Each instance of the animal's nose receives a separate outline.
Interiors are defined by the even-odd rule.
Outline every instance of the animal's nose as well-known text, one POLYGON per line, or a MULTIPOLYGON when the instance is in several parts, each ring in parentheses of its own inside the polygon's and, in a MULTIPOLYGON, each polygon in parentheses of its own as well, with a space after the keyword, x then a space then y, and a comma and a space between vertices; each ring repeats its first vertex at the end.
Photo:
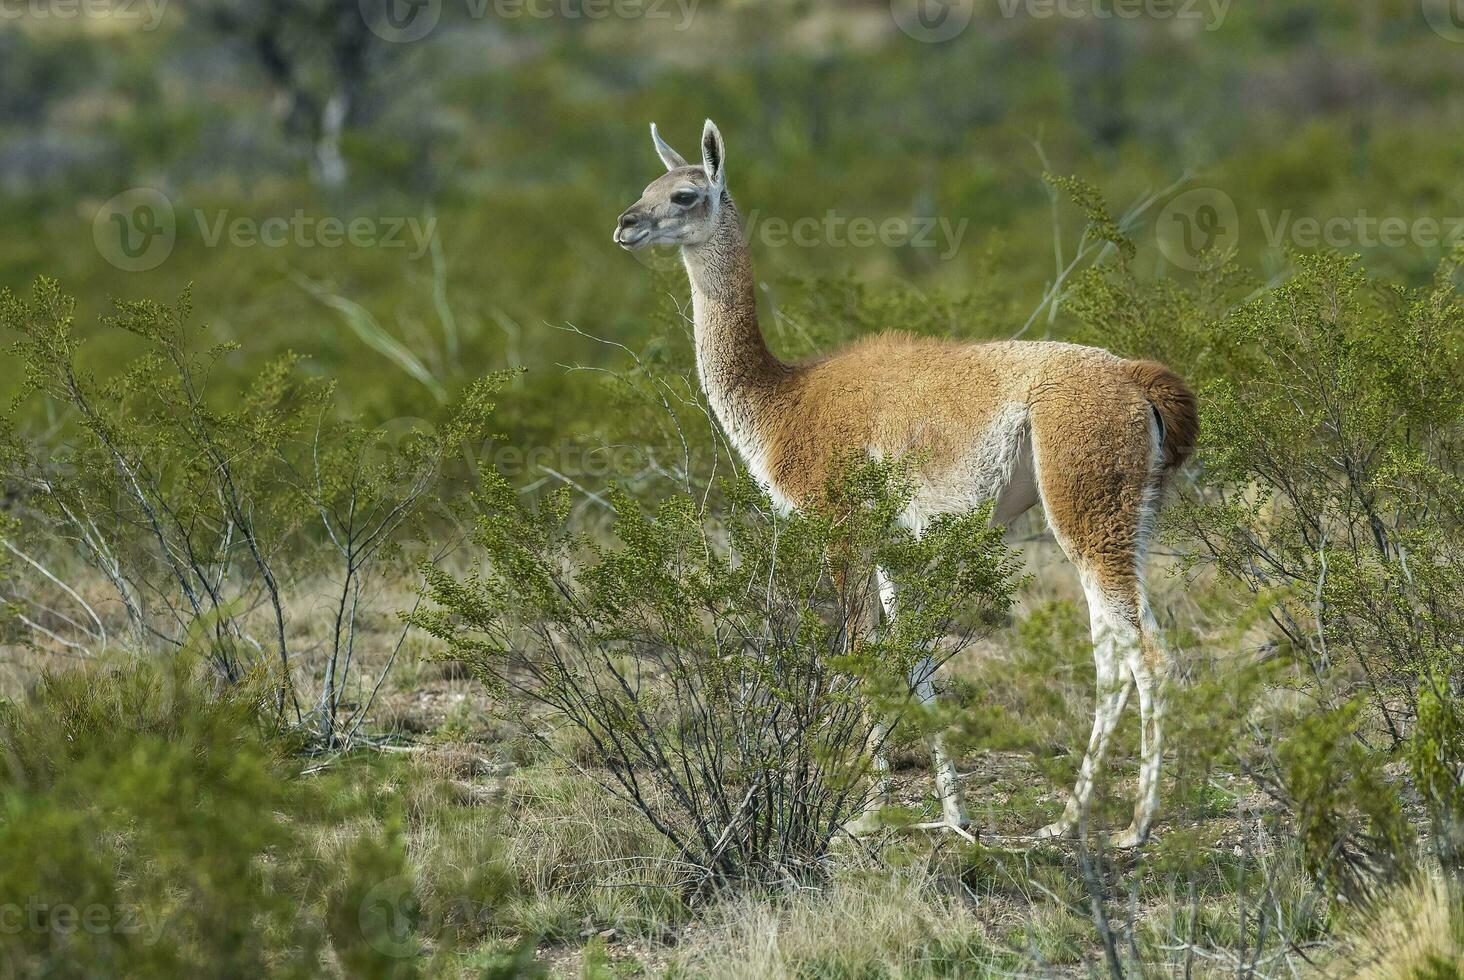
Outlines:
POLYGON ((649 234, 649 224, 644 215, 633 208, 620 215, 613 238, 619 244, 628 248, 636 245, 643 241, 649 234))

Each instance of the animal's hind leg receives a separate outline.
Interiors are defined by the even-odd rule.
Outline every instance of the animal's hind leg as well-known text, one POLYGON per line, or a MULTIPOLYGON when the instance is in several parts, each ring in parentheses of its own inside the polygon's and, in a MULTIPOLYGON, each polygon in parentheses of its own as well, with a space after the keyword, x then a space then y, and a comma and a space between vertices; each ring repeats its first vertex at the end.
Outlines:
POLYGON ((1089 810, 1093 790, 1119 719, 1130 695, 1133 682, 1126 655, 1130 646, 1136 643, 1137 634, 1122 616, 1115 614, 1100 590, 1086 589, 1089 604, 1097 683, 1097 692, 1093 727, 1073 792, 1058 820, 1039 830, 1035 836, 1039 838, 1058 837, 1071 835, 1089 810))
POLYGON ((1137 685, 1141 718, 1141 756, 1139 786, 1133 820, 1129 828, 1114 838, 1118 847, 1136 846, 1146 841, 1158 806, 1163 745, 1163 721, 1165 712, 1167 687, 1170 680, 1170 661, 1159 640, 1159 630, 1145 602, 1141 599, 1141 637, 1139 650, 1128 665, 1137 685))
MULTIPOLYGON (((943 736, 938 730, 928 735, 926 741, 932 757, 937 794, 941 803, 944 823, 952 827, 963 828, 970 823, 966 813, 963 793, 955 766, 946 749, 943 736)), ((929 657, 921 659, 911 671, 910 680, 917 700, 923 708, 934 709, 937 696, 934 687, 935 665, 929 657)))
POLYGON ((1039 491, 1051 531, 1079 572, 1090 613, 1098 687, 1094 726, 1072 796, 1058 820, 1038 833, 1043 836, 1069 835, 1087 814, 1094 788, 1122 710, 1136 681, 1140 687, 1141 710, 1147 705, 1154 732, 1146 731, 1145 745, 1148 779, 1143 788, 1152 796, 1157 794, 1159 741, 1154 682, 1144 660, 1142 565, 1156 501, 1159 475, 1158 442, 1151 410, 1142 398, 1122 390, 1072 389, 1048 402, 1034 406, 1032 417, 1033 453, 1039 491))

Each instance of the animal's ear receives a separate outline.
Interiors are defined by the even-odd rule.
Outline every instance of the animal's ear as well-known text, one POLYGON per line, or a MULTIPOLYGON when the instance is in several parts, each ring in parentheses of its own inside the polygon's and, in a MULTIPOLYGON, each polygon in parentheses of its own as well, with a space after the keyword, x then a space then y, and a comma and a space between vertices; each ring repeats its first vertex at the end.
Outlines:
POLYGON ((669 171, 689 166, 688 162, 676 151, 665 142, 659 135, 656 125, 653 121, 650 125, 650 130, 655 148, 660 158, 669 171))
POLYGON ((714 189, 720 191, 725 188, 725 148, 722 136, 714 123, 708 118, 705 123, 702 138, 703 167, 714 189))

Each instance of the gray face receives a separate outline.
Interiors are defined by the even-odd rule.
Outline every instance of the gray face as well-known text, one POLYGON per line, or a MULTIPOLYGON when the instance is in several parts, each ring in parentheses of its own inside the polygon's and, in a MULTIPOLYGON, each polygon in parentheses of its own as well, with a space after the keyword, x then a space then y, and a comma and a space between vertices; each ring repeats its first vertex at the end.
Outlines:
POLYGON ((616 243, 632 251, 655 245, 698 245, 708 240, 715 226, 720 204, 720 190, 714 189, 702 166, 682 166, 669 171, 646 187, 641 198, 620 215, 613 237, 616 243))

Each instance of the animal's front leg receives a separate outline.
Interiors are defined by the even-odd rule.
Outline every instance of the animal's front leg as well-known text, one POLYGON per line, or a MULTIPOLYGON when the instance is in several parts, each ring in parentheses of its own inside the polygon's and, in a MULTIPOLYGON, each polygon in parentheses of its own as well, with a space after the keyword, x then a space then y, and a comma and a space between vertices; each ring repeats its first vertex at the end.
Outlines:
MULTIPOLYGON (((937 795, 941 803, 944 823, 950 827, 962 829, 969 827, 970 821, 965 809, 964 795, 955 766, 946 749, 943 736, 938 730, 927 735, 927 744, 932 756, 937 795)), ((911 673, 910 681, 917 701, 926 710, 934 710, 937 696, 934 684, 935 663, 927 656, 919 661, 911 673)))
MULTIPOLYGON (((942 734, 936 731, 927 736, 927 745, 932 756, 937 794, 942 806, 943 821, 948 826, 959 829, 968 828, 970 821, 965 809, 964 796, 954 764, 947 751, 942 734)), ((909 683, 918 703, 927 710, 935 709, 937 696, 934 683, 935 663, 927 656, 916 664, 910 673, 909 683)), ((892 578, 884 568, 876 568, 876 576, 883 610, 887 621, 895 616, 897 600, 896 588, 892 578)))
POLYGON ((863 836, 879 830, 882 825, 881 812, 891 801, 892 790, 886 746, 889 730, 888 724, 882 720, 876 720, 871 726, 867 741, 867 748, 871 755, 871 769, 874 785, 872 791, 865 801, 863 810, 859 816, 845 824, 845 830, 853 836, 863 836))

